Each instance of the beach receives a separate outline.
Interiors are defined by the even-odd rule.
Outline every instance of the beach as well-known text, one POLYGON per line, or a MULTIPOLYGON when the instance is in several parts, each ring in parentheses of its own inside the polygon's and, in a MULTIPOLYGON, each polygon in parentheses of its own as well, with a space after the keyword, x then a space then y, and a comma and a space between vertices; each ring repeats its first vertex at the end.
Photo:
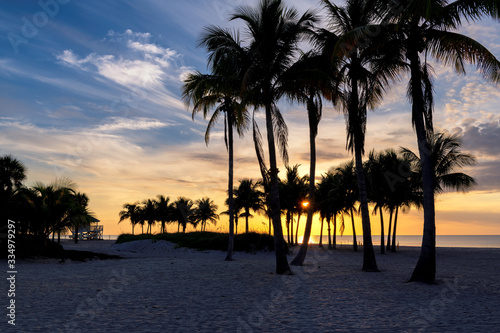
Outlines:
MULTIPOLYGON (((27 332, 340 332, 363 331, 388 332, 492 332, 500 328, 500 249, 437 248, 437 284, 406 283, 418 259, 419 248, 401 247, 398 253, 377 254, 378 273, 361 272, 362 251, 355 253, 348 249, 334 250, 321 249, 314 245, 308 253, 305 267, 292 267, 294 276, 275 275, 275 253, 235 253, 233 262, 225 262, 225 252, 176 248, 175 244, 159 241, 152 244, 150 240, 114 245, 114 241, 90 241, 73 244, 66 239, 62 244, 67 249, 83 250, 120 255, 123 259, 76 262, 53 259, 33 259, 18 261, 16 283, 16 327, 8 326, 5 314, 2 326, 10 331, 27 332)), ((4 279, 3 290, 9 289, 4 279)))

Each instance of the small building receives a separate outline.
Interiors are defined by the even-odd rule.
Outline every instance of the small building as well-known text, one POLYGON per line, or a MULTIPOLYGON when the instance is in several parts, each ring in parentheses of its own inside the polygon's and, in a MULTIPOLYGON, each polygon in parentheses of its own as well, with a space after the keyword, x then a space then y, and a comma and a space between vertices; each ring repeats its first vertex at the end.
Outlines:
MULTIPOLYGON (((93 218, 91 218, 91 222, 86 226, 80 227, 78 231, 78 240, 102 240, 103 238, 103 225, 99 225, 100 220, 93 218)), ((72 235, 73 240, 75 236, 75 232, 73 229, 72 234, 72 235)))

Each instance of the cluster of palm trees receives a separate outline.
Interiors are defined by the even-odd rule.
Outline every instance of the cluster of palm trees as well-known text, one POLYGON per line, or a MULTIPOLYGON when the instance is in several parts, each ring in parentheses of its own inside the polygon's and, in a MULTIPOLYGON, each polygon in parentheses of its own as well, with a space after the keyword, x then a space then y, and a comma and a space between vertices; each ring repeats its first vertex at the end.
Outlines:
MULTIPOLYGON (((96 219, 88 207, 89 198, 85 193, 77 192, 75 183, 68 179, 58 179, 47 185, 37 181, 32 187, 22 185, 26 178, 26 166, 10 155, 0 157, 0 180, 1 184, 0 191, 2 219, 2 231, 5 227, 8 219, 16 221, 16 231, 20 236, 29 235, 42 239, 47 239, 52 233, 52 239, 57 234, 59 242, 61 233, 72 231, 78 234, 78 229, 89 224, 96 219)), ((75 242, 78 242, 78 237, 75 237, 75 242)))
POLYGON ((196 229, 199 224, 202 231, 205 231, 208 223, 216 224, 219 217, 217 213, 218 207, 211 199, 207 197, 194 201, 185 197, 180 197, 175 201, 171 202, 170 198, 163 195, 159 195, 154 199, 148 199, 141 202, 131 203, 127 203, 123 205, 123 210, 119 212, 120 219, 118 223, 128 219, 132 226, 132 234, 134 234, 134 229, 136 225, 140 225, 142 229, 142 233, 144 233, 144 225, 147 225, 147 233, 152 233, 152 229, 156 223, 160 223, 160 232, 167 233, 167 224, 177 223, 179 233, 181 226, 184 233, 188 225, 192 225, 196 229))
POLYGON ((405 74, 409 76, 408 97, 412 107, 411 117, 417 136, 423 193, 424 231, 421 255, 410 280, 432 282, 435 278, 435 244, 434 177, 429 142, 433 134, 433 99, 432 72, 429 62, 430 58, 444 65, 451 65, 456 72, 464 75, 466 63, 475 65, 485 78, 494 82, 500 81, 500 62, 480 43, 457 32, 463 21, 476 21, 484 17, 499 17, 498 2, 490 0, 472 1, 423 1, 387 2, 376 0, 348 0, 341 7, 328 0, 322 0, 322 12, 327 20, 323 26, 314 12, 308 11, 301 16, 295 9, 286 7, 281 0, 260 0, 256 7, 245 6, 237 8, 230 20, 241 20, 245 26, 242 40, 238 31, 214 26, 205 29, 199 44, 208 50, 210 74, 194 73, 188 76, 183 87, 183 97, 187 104, 193 106, 193 116, 200 111, 206 118, 213 111, 205 137, 208 144, 210 132, 220 115, 224 117, 225 138, 229 154, 229 172, 228 189, 229 197, 230 237, 227 260, 231 260, 234 228, 233 173, 233 128, 241 135, 251 124, 255 146, 263 183, 269 190, 268 202, 274 230, 277 274, 290 273, 280 219, 280 206, 276 144, 285 164, 287 164, 287 129, 277 103, 284 97, 305 105, 310 125, 310 145, 309 202, 304 241, 293 264, 302 265, 306 255, 314 210, 315 140, 320 119, 323 99, 330 101, 345 113, 347 128, 347 148, 353 153, 363 231, 363 271, 378 271, 371 236, 368 190, 362 158, 364 153, 367 112, 380 104, 387 89, 405 74), (269 167, 265 163, 260 130, 253 116, 258 109, 265 112, 269 167), (300 42, 309 42, 309 50, 299 50, 300 42))

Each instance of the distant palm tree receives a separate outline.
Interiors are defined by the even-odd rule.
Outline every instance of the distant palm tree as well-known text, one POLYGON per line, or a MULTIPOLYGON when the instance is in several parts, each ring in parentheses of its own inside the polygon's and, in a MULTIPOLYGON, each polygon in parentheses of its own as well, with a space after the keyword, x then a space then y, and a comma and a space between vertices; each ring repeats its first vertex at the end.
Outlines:
POLYGON ((234 189, 235 199, 235 206, 238 206, 243 212, 240 216, 245 216, 245 232, 249 234, 249 217, 251 217, 250 210, 253 210, 254 212, 258 212, 263 209, 263 205, 262 198, 263 194, 260 192, 258 183, 254 183, 252 179, 241 179, 238 187, 234 189))
POLYGON ((340 183, 339 192, 343 194, 341 201, 343 204, 343 211, 351 217, 351 222, 353 237, 353 251, 357 252, 357 239, 354 216, 358 211, 356 207, 359 199, 356 170, 354 165, 354 161, 352 160, 345 163, 335 169, 336 173, 340 178, 339 183, 340 183))
POLYGON ((174 209, 173 205, 170 201, 170 198, 163 195, 158 195, 155 201, 156 215, 156 220, 161 222, 161 233, 166 233, 166 227, 165 229, 166 224, 172 222, 174 209))
MULTIPOLYGON (((95 218, 94 214, 89 210, 88 205, 89 200, 86 194, 78 192, 71 197, 69 204, 67 213, 65 219, 65 223, 67 227, 73 230, 74 238, 74 242, 78 244, 78 236, 80 227, 85 227, 90 226, 90 224, 95 218)), ((60 238, 60 233, 57 237, 60 238)))
POLYGON ((173 215, 173 221, 176 221, 178 223, 178 227, 182 226, 184 234, 186 230, 187 224, 191 222, 191 217, 194 211, 194 204, 192 200, 185 197, 179 197, 173 204, 175 209, 173 215))
POLYGON ((399 54, 401 59, 407 62, 410 74, 410 81, 408 87, 408 94, 412 107, 412 122, 415 129, 422 169, 423 206, 424 210, 424 227, 420 257, 409 281, 418 281, 431 283, 435 281, 436 265, 435 234, 435 218, 433 173, 435 169, 428 153, 430 148, 428 137, 432 135, 433 129, 433 92, 431 70, 426 58, 431 57, 441 63, 452 66, 458 74, 465 74, 466 63, 476 65, 485 78, 497 83, 500 81, 500 63, 490 51, 473 39, 456 32, 464 19, 468 22, 478 20, 485 16, 499 17, 498 3, 494 1, 422 1, 412 0, 404 3, 398 10, 387 10, 387 16, 383 19, 384 25, 380 30, 388 33, 382 37, 388 41, 395 40, 399 50, 393 50, 392 54, 399 54))
POLYGON ((123 210, 119 212, 119 215, 120 219, 118 223, 120 223, 125 220, 129 219, 132 226, 132 234, 134 234, 134 227, 139 223, 139 219, 140 209, 139 203, 129 204, 131 203, 127 203, 123 205, 123 210))
POLYGON ((295 213, 299 214, 302 209, 302 204, 307 195, 308 188, 307 184, 308 180, 308 176, 300 177, 298 170, 299 165, 297 164, 291 167, 287 166, 286 169, 286 178, 280 182, 280 205, 283 210, 286 211, 286 223, 288 240, 289 244, 294 245, 293 222, 293 218, 295 213))
POLYGON ((195 223, 200 223, 201 227, 201 231, 206 231, 206 225, 208 221, 215 225, 220 216, 216 213, 218 208, 214 201, 209 198, 203 198, 196 201, 194 211, 192 215, 191 220, 195 223))
MULTIPOLYGON (((278 183, 278 173, 275 142, 276 141, 286 164, 287 158, 287 133, 286 126, 276 103, 281 97, 280 88, 284 74, 289 69, 297 55, 299 41, 309 32, 316 19, 309 11, 300 17, 296 10, 291 8, 286 8, 281 0, 261 0, 256 7, 239 7, 231 17, 231 20, 239 19, 245 23, 245 32, 248 37, 248 51, 252 62, 245 72, 242 92, 244 97, 257 108, 264 108, 266 117, 266 127, 270 168, 269 170, 270 192, 269 196, 274 230, 276 261, 276 270, 278 274, 288 274, 290 270, 286 256, 287 251, 283 236, 280 217, 280 205, 278 183), (277 137, 275 141, 275 130, 277 137)), ((258 161, 263 162, 261 154, 258 161)), ((258 154, 262 151, 257 149, 258 154)))
POLYGON ((143 217, 147 224, 148 224, 147 233, 151 234, 152 232, 152 227, 155 225, 157 217, 155 200, 151 199, 146 199, 142 204, 142 211, 143 217))

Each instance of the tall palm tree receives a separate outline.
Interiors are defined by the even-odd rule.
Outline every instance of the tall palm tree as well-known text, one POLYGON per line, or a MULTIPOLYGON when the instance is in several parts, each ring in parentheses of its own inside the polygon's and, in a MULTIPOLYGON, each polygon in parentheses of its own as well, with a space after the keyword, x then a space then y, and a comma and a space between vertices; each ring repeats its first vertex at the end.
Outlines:
POLYGON ((474 21, 478 20, 485 16, 499 17, 499 7, 497 1, 441 1, 435 0, 422 2, 415 0, 405 2, 401 10, 388 12, 384 21, 390 23, 385 25, 385 30, 388 34, 386 40, 396 39, 400 48, 399 52, 408 63, 410 78, 408 86, 408 96, 412 105, 412 121, 417 137, 417 141, 422 169, 424 221, 424 227, 421 251, 419 259, 409 281, 419 281, 431 283, 435 280, 436 264, 435 239, 435 215, 433 173, 434 168, 429 153, 430 149, 428 138, 433 132, 432 114, 433 110, 433 101, 432 78, 427 60, 428 56, 445 65, 451 65, 458 74, 465 74, 465 67, 467 63, 476 65, 485 78, 494 82, 500 82, 500 63, 490 51, 473 39, 456 32, 463 20, 474 21))
POLYGON ((332 32, 326 30, 325 34, 332 35, 334 40, 338 39, 333 52, 338 58, 338 71, 344 79, 340 87, 342 95, 340 100, 346 117, 347 133, 347 147, 354 155, 359 191, 359 197, 363 229, 363 247, 364 253, 362 270, 367 271, 378 271, 371 236, 371 230, 367 194, 366 181, 362 161, 365 140, 366 128, 367 110, 372 109, 380 103, 385 87, 389 81, 397 78, 400 62, 398 56, 388 52, 374 51, 372 44, 362 43, 352 43, 352 36, 353 32, 371 25, 377 20, 377 16, 379 4, 378 0, 347 0, 345 7, 340 7, 327 0, 322 0, 324 5, 332 32))
POLYGON ((193 222, 200 223, 201 227, 201 231, 206 231, 206 225, 208 221, 215 225, 220 216, 217 213, 218 206, 214 203, 214 201, 209 198, 203 198, 196 201, 194 211, 192 217, 193 222))
POLYGON ((119 215, 120 219, 118 223, 120 223, 125 220, 129 219, 132 226, 132 234, 134 234, 134 229, 136 224, 137 225, 139 221, 139 203, 135 203, 131 204, 126 202, 123 206, 123 210, 119 212, 119 215))
POLYGON ((277 142, 286 163, 287 158, 286 147, 287 130, 276 103, 281 96, 279 88, 284 73, 289 69, 297 55, 299 41, 307 34, 316 19, 309 11, 300 16, 295 9, 285 7, 281 0, 260 0, 256 8, 247 6, 239 7, 232 16, 230 20, 242 20, 245 25, 245 32, 248 37, 248 47, 251 63, 244 75, 243 94, 256 108, 261 108, 265 109, 267 138, 269 158, 270 202, 272 213, 276 259, 276 270, 278 274, 288 274, 290 270, 286 256, 287 250, 283 235, 280 218, 280 206, 278 184, 278 171, 276 158, 275 135, 275 130, 280 129, 277 133, 277 142))
POLYGON ((262 194, 259 189, 259 184, 252 181, 252 179, 241 179, 238 187, 234 189, 235 197, 235 206, 237 206, 242 210, 244 210, 241 215, 245 217, 245 232, 248 233, 249 231, 249 217, 251 216, 250 211, 258 212, 263 209, 262 194))
POLYGON ((247 126, 247 115, 244 104, 240 103, 239 95, 243 72, 248 62, 246 51, 240 44, 239 38, 229 31, 217 27, 211 26, 206 28, 205 32, 200 42, 200 46, 205 46, 209 54, 209 63, 212 74, 204 75, 198 72, 188 75, 183 88, 183 98, 187 105, 193 104, 193 120, 196 113, 203 112, 204 117, 207 118, 210 110, 214 109, 205 133, 205 140, 208 145, 210 132, 220 116, 224 114, 224 137, 229 156, 228 173, 229 238, 227 255, 225 260, 230 261, 232 257, 234 244, 234 210, 233 187, 233 170, 234 166, 233 155, 233 128, 241 137, 247 126))
POLYGON ((157 215, 156 219, 161 223, 161 233, 166 233, 166 228, 165 228, 167 223, 172 222, 173 214, 173 209, 174 211, 173 205, 170 201, 170 198, 163 195, 157 195, 157 199, 155 201, 156 215, 157 215))

